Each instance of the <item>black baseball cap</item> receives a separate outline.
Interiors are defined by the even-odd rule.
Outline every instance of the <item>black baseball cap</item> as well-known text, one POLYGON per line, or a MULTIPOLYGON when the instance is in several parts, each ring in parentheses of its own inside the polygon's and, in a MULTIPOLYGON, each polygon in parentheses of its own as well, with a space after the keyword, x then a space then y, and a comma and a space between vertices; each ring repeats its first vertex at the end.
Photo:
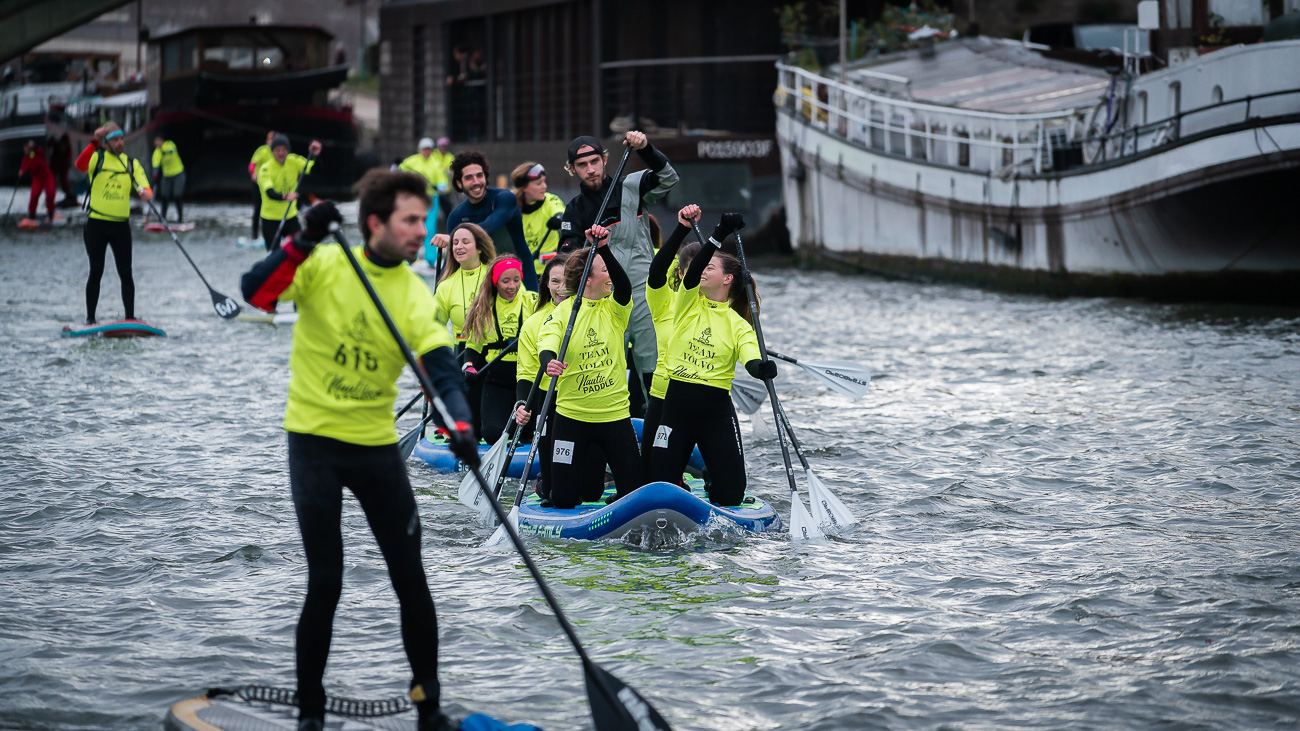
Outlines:
POLYGON ((590 146, 593 151, 582 154, 583 158, 593 155, 602 155, 606 152, 601 141, 597 137, 583 135, 576 138, 572 141, 568 149, 567 160, 568 164, 573 164, 578 158, 578 150, 584 147, 590 146))

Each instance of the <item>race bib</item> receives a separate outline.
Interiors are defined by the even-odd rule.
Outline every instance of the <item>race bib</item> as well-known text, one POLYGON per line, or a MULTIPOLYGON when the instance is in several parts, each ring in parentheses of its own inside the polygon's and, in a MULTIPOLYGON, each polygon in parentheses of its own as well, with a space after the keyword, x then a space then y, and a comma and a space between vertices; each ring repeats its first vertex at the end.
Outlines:
POLYGON ((553 459, 553 463, 562 464, 573 464, 574 442, 570 441, 555 440, 554 444, 553 459))
POLYGON ((668 427, 665 425, 660 425, 656 432, 653 447, 658 448, 667 448, 672 428, 668 427))

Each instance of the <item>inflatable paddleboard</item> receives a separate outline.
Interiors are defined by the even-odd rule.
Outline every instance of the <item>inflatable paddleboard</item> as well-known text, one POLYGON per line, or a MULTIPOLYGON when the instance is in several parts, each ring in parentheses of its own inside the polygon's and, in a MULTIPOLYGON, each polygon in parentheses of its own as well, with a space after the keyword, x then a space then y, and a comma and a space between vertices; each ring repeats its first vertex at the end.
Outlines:
MULTIPOLYGON (((170 707, 163 724, 165 731, 291 731, 297 727, 297 710, 293 704, 296 694, 283 689, 254 686, 249 686, 235 690, 213 689, 201 696, 177 702, 170 707)), ((410 701, 404 695, 387 700, 371 701, 328 698, 326 708, 326 730, 331 731, 412 731, 416 727, 417 715, 410 701)), ((526 724, 509 725, 482 714, 474 714, 461 721, 459 728, 463 731, 541 731, 538 727, 526 724)))
POLYGON ((110 338, 141 337, 166 337, 166 333, 162 329, 143 321, 137 320, 121 320, 119 321, 105 322, 84 326, 65 325, 62 330, 62 337, 90 337, 94 336, 110 338))
MULTIPOLYGON (((527 495, 519 509, 519 529, 521 533, 557 538, 586 539, 619 538, 635 531, 642 534, 642 542, 677 542, 683 537, 709 527, 732 527, 755 533, 781 531, 783 523, 773 507, 757 497, 747 495, 743 504, 735 507, 718 506, 709 502, 700 480, 690 480, 691 492, 666 482, 651 483, 608 505, 602 502, 583 503, 572 509, 543 508, 537 494, 527 495)), ((608 487, 604 498, 615 495, 615 488, 608 487)))
MULTIPOLYGON (((180 233, 193 231, 195 228, 195 223, 191 222, 168 224, 173 232, 180 233)), ((143 225, 143 230, 147 232, 166 232, 168 227, 159 222, 150 222, 143 225)))
MULTIPOLYGON (((452 454, 445 438, 435 434, 431 438, 420 439, 412 454, 423 461, 436 472, 443 473, 465 472, 468 468, 452 454)), ((521 443, 516 449, 508 469, 508 476, 517 480, 520 476, 530 447, 529 443, 521 443)), ((701 474, 704 467, 703 461, 697 447, 688 462, 687 471, 694 475, 701 474)), ((632 422, 638 440, 640 440, 644 420, 633 417, 632 422)), ((540 462, 535 460, 528 479, 536 479, 540 473, 540 462)), ((485 455, 492 445, 481 441, 479 447, 479 455, 485 455)), ((431 435, 434 430, 428 430, 431 435)))
POLYGON ((286 325, 295 323, 298 318, 298 312, 274 313, 266 313, 258 311, 254 311, 242 310, 234 319, 238 321, 278 325, 286 325))

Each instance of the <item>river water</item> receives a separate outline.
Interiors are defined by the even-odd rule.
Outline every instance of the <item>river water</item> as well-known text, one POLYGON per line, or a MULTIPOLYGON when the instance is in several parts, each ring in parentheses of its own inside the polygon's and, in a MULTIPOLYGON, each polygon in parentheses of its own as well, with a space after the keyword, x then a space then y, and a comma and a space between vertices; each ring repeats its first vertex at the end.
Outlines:
MULTIPOLYGON (((530 540, 530 547, 594 658, 647 696, 678 729, 1276 728, 1300 725, 1300 448, 1300 312, 1088 299, 1063 300, 782 269, 759 270, 767 341, 797 358, 857 360, 875 373, 870 395, 850 403, 785 365, 777 385, 816 472, 862 521, 860 527, 815 543, 792 543, 786 535, 704 537, 672 551, 647 551, 621 544, 530 540)), ((78 227, 36 234, 0 233, 0 493, 0 727, 28 729, 156 729, 169 704, 217 685, 293 685, 293 633, 306 573, 288 491, 282 416, 291 328, 221 321, 181 254, 165 236, 136 233, 137 312, 170 332, 167 339, 115 341, 61 339, 60 326, 81 320, 86 263, 78 227)), ((424 526, 424 557, 439 614, 444 699, 453 712, 481 710, 554 729, 589 729, 579 665, 516 555, 479 548, 487 533, 455 499, 455 481, 411 464, 424 526)), ((348 566, 326 685, 333 694, 374 699, 401 694, 408 678, 384 564, 351 497, 344 514, 348 566)), ((183 240, 215 288, 238 297, 237 276, 260 256, 233 243, 246 229, 244 207, 194 205, 199 228, 183 240)), ((751 490, 789 512, 780 454, 770 424, 747 440, 751 490)), ((110 265, 101 294, 100 320, 121 315, 117 281, 110 265)))

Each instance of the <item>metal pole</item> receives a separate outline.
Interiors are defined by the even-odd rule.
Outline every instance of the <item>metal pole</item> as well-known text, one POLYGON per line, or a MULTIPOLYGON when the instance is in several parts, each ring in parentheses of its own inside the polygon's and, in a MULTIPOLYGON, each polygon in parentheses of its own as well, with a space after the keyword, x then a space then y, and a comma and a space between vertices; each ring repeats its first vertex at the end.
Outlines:
POLYGON ((847 8, 847 0, 840 0, 839 7, 839 61, 840 65, 839 74, 839 80, 841 84, 846 83, 846 73, 847 55, 846 51, 847 43, 847 22, 846 18, 847 8))
POLYGON ((366 5, 365 0, 361 0, 359 4, 360 13, 359 74, 359 80, 363 82, 367 80, 367 50, 366 35, 367 31, 366 22, 366 5))
POLYGON ((136 5, 137 34, 136 63, 136 74, 142 74, 141 40, 142 18, 142 0, 137 0, 136 5))

